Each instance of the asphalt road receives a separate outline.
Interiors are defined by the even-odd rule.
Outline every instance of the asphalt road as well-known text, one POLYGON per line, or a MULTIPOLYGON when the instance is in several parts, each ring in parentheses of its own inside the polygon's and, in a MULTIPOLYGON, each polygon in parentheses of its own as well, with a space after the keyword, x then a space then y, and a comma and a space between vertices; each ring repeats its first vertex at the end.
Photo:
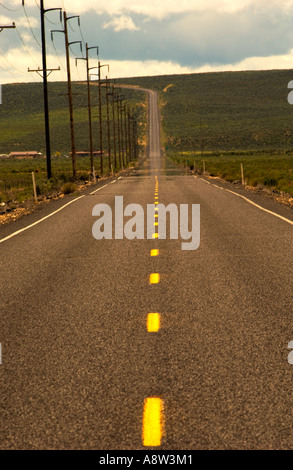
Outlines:
POLYGON ((39 213, 0 228, 0 264, 1 268, 0 327, 1 358, 0 373, 0 449, 7 449, 186 450, 215 449, 293 449, 293 365, 288 363, 288 344, 293 338, 292 280, 293 276, 292 211, 266 198, 250 195, 245 189, 231 193, 229 186, 181 172, 160 156, 159 122, 156 95, 153 91, 150 95, 150 155, 128 176, 112 179, 86 191, 81 198, 54 203, 39 213), (123 196, 125 206, 134 202, 144 207, 157 201, 163 204, 200 204, 201 224, 201 240, 198 250, 182 251, 182 239, 98 240, 92 236, 92 227, 97 218, 92 216, 94 205, 106 203, 114 210, 115 196, 123 196), (147 398, 154 398, 159 406, 159 418, 154 417, 153 427, 146 432, 145 405, 147 398), (157 313, 160 323, 157 332, 147 331, 148 313, 157 313), (158 445, 144 441, 146 433, 157 433, 158 445), (152 273, 159 274, 158 284, 150 284, 152 273), (150 256, 153 249, 159 250, 156 256, 150 256))

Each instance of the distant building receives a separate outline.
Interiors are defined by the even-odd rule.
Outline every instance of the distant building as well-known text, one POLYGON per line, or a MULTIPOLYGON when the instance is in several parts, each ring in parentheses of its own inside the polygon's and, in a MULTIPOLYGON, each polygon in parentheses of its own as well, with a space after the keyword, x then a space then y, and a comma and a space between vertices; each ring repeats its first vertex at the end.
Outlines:
POLYGON ((38 152, 34 151, 28 151, 26 152, 11 152, 9 156, 10 158, 21 159, 33 159, 38 157, 42 155, 38 152))
MULTIPOLYGON (((89 156, 90 154, 90 152, 88 151, 76 151, 75 154, 77 156, 82 156, 80 157, 89 156)), ((93 155, 95 156, 99 156, 100 155, 100 151, 93 151, 93 155)), ((69 154, 71 157, 72 153, 72 152, 70 152, 69 154)), ((103 153, 104 155, 104 152, 103 153)))

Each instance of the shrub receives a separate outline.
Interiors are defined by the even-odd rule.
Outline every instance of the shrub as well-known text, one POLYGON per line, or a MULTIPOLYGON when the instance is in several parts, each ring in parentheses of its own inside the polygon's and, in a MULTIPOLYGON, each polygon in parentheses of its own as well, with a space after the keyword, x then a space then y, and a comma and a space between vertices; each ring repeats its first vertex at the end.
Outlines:
POLYGON ((59 177, 61 181, 63 181, 65 183, 69 182, 69 177, 67 173, 63 172, 61 172, 59 177))
POLYGON ((79 176, 80 181, 86 181, 90 178, 89 177, 88 173, 81 173, 79 176))
POLYGON ((277 183, 276 179, 269 177, 265 177, 263 183, 266 186, 276 186, 277 184, 277 183))
POLYGON ((70 194, 76 191, 76 185, 74 183, 70 182, 68 183, 66 183, 62 186, 61 191, 64 194, 70 194))

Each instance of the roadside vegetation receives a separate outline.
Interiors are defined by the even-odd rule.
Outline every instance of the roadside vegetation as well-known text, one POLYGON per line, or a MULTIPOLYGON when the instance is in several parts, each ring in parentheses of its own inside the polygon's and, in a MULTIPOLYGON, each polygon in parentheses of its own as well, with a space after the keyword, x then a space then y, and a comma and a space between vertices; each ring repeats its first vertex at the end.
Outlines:
POLYGON ((271 153, 251 150, 252 151, 210 152, 203 153, 190 151, 182 152, 169 152, 169 157, 179 165, 184 165, 199 174, 203 175, 204 173, 212 177, 218 177, 230 182, 242 183, 242 178, 241 165, 242 163, 244 180, 245 185, 256 188, 274 189, 275 191, 284 192, 293 196, 293 170, 292 166, 293 158, 293 153, 284 151, 271 153))
MULTIPOLYGON (((40 199, 53 196, 57 194, 74 194, 79 187, 92 180, 90 172, 90 157, 77 155, 76 160, 76 177, 72 176, 70 128, 66 83, 52 82, 49 86, 50 130, 52 157, 52 179, 47 180, 45 135, 44 124, 42 84, 31 83, 3 85, 3 103, 0 107, 0 155, 8 155, 12 152, 20 152, 35 151, 41 153, 43 157, 18 160, 14 158, 0 157, 0 203, 4 209, 15 207, 34 197, 32 182, 32 171, 35 175, 37 194, 40 199)), ((75 144, 77 152, 89 152, 89 133, 87 99, 87 88, 85 84, 73 83, 75 144)), ((122 89, 121 93, 130 107, 134 110, 138 124, 139 142, 142 147, 145 142, 146 124, 146 98, 144 94, 122 89)), ((116 139, 117 164, 116 168, 112 157, 112 169, 109 165, 107 152, 108 148, 107 108, 106 103, 105 90, 102 88, 103 144, 104 155, 103 162, 103 176, 111 174, 112 170, 117 171, 121 169, 119 165, 117 134, 116 139)), ((94 85, 91 88, 93 143, 94 151, 100 151, 100 137, 98 103, 98 87, 94 85)), ((95 175, 100 178, 100 156, 95 155, 94 160, 95 175)), ((114 158, 114 144, 112 122, 112 114, 110 114, 111 138, 111 151, 114 158)), ((109 112, 112 113, 112 104, 110 95, 109 100, 109 112)))
MULTIPOLYGON (((127 78, 117 80, 116 84, 128 84, 157 90, 161 109, 162 131, 161 146, 167 157, 177 164, 188 167, 201 174, 205 166, 206 174, 234 182, 241 181, 241 163, 243 167, 245 183, 251 187, 268 189, 293 195, 293 107, 288 104, 288 83, 293 77, 291 70, 273 70, 269 71, 208 73, 127 78)), ((43 157, 30 160, 0 159, 0 204, 8 203, 13 206, 33 197, 31 172, 35 173, 38 196, 50 197, 54 193, 69 192, 73 194, 80 184, 85 184, 90 178, 90 157, 77 157, 77 176, 73 180, 72 173, 69 118, 66 83, 52 82, 49 84, 51 139, 53 177, 49 182, 46 177, 46 161, 43 157)), ((45 155, 45 140, 43 110, 42 83, 3 85, 3 103, 0 107, 0 155, 18 151, 37 151, 45 155)), ((87 96, 86 84, 73 83, 76 151, 85 151, 89 150, 87 96)), ((146 94, 122 88, 121 93, 136 111, 141 149, 146 142, 146 94)), ((94 151, 99 149, 98 86, 91 86, 94 151)), ((103 90, 103 148, 107 150, 107 134, 105 90, 103 90)), ((98 177, 100 165, 99 157, 95 157, 94 165, 98 177)), ((104 174, 109 174, 108 160, 104 157, 104 174)))
POLYGON ((293 79, 293 73, 289 70, 208 73, 124 79, 124 83, 131 83, 158 90, 161 107, 162 121, 162 146, 167 156, 178 164, 195 167, 198 172, 202 172, 204 159, 207 174, 231 181, 241 181, 240 165, 243 164, 246 184, 293 194, 293 107, 288 104, 288 82, 293 79))

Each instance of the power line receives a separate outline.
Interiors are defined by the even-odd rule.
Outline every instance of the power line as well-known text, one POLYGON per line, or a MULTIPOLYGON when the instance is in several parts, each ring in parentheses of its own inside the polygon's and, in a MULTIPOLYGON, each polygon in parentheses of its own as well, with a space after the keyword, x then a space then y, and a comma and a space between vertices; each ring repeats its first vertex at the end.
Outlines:
POLYGON ((10 71, 12 70, 7 69, 1 65, 0 64, 0 68, 11 75, 15 80, 15 75, 10 71))
POLYGON ((69 25, 72 32, 76 32, 76 31, 71 25, 69 21, 69 25))
POLYGON ((24 5, 23 4, 23 9, 29 26, 29 28, 35 40, 40 48, 42 47, 39 41, 35 35, 35 34, 31 26, 31 24, 24 5))
POLYGON ((27 72, 22 71, 15 67, 5 56, 2 50, 0 48, 0 53, 1 57, 0 55, 1 60, 5 60, 10 67, 14 69, 17 73, 25 74, 25 76, 27 72))
POLYGON ((24 41, 17 27, 16 26, 16 30, 23 45, 29 55, 36 65, 38 65, 36 61, 30 52, 30 51, 24 41))
POLYGON ((53 22, 53 21, 48 19, 48 17, 45 17, 46 21, 51 24, 54 25, 58 25, 62 22, 61 21, 60 19, 58 22, 53 22))
MULTIPOLYGON (((23 6, 24 11, 29 27, 29 28, 35 40, 40 48, 42 48, 42 46, 36 36, 33 30, 28 16, 24 4, 23 6)), ((53 44, 53 48, 56 56, 61 66, 61 69, 62 67, 64 71, 65 70, 63 65, 60 59, 58 54, 54 42, 53 44)), ((60 23, 60 19, 58 23, 54 22, 53 22, 46 17, 44 18, 50 23, 56 25, 60 23)), ((40 9, 39 6, 35 0, 35 2, 38 7, 38 9, 40 9)), ((62 76, 64 80, 64 75, 62 74, 62 76)), ((61 71, 61 73, 62 73, 62 69, 61 71)))
POLYGON ((84 47, 86 44, 86 42, 83 35, 80 25, 79 26, 80 33, 82 40, 84 47))
POLYGON ((52 45, 55 52, 57 58, 61 66, 61 70, 62 78, 65 82, 65 77, 63 73, 63 71, 67 71, 66 70, 59 56, 53 39, 52 40, 52 45))
POLYGON ((5 9, 9 11, 14 12, 19 11, 21 8, 21 6, 15 9, 10 9, 12 8, 7 7, 1 2, 0 1, 0 5, 5 9))

